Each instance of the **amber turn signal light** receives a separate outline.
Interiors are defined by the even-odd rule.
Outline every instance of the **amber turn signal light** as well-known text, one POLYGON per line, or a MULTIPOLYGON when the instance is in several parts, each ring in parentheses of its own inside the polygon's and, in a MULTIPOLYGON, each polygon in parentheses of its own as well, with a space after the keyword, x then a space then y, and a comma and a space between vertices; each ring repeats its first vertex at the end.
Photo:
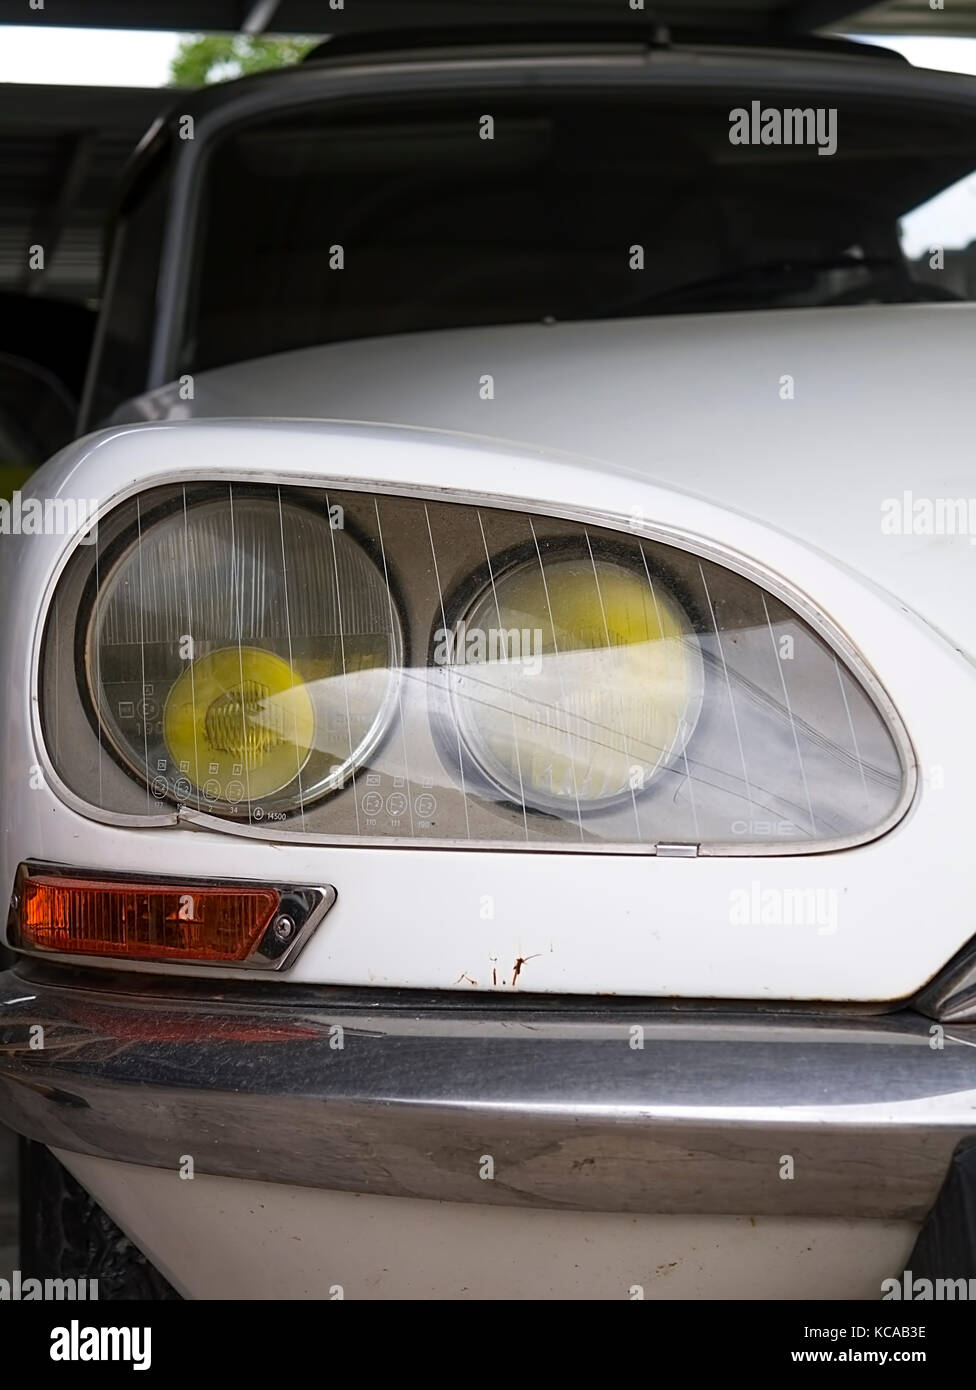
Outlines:
POLYGON ((202 963, 245 963, 268 932, 296 931, 294 915, 280 913, 282 894, 277 888, 248 885, 157 882, 75 876, 65 872, 49 873, 22 865, 12 907, 12 943, 20 949, 116 957, 134 960, 184 960, 202 963))
POLYGON ((337 900, 333 886, 300 887, 235 881, 195 881, 103 875, 49 864, 21 863, 17 872, 8 926, 8 944, 22 951, 131 960, 233 966, 245 969, 280 970, 291 964, 321 920, 337 900))

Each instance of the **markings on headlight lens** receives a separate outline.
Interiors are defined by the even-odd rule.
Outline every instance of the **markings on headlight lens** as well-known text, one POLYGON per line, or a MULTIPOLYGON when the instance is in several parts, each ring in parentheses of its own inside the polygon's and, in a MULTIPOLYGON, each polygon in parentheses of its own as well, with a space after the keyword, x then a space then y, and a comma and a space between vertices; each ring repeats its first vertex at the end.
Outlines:
POLYGON ((190 779, 208 795, 230 802, 240 801, 239 782, 250 800, 264 798, 286 787, 300 774, 314 744, 315 714, 306 685, 286 662, 267 650, 227 647, 213 652, 188 666, 170 689, 163 715, 163 730, 166 746, 174 762, 181 767, 188 764, 190 779))
POLYGON ((453 632, 451 687, 457 721, 469 753, 486 776, 509 793, 544 809, 578 806, 583 810, 637 797, 669 761, 682 752, 697 722, 703 691, 703 662, 690 618, 666 586, 629 562, 597 556, 584 547, 543 564, 534 558, 491 575, 489 584, 467 609, 453 632))
POLYGON ((93 702, 110 746, 145 782, 152 796, 258 820, 305 807, 348 780, 385 731, 393 710, 402 646, 399 620, 383 575, 359 542, 344 529, 342 509, 320 511, 230 487, 225 498, 179 505, 160 517, 140 517, 139 534, 116 559, 95 599, 86 642, 86 667, 93 702))
POLYGON ((73 553, 52 596, 43 639, 38 703, 44 752, 76 806, 128 824, 246 821, 253 833, 344 842, 649 852, 678 845, 708 853, 783 853, 861 843, 895 824, 915 786, 910 744, 877 681, 830 623, 775 578, 765 587, 698 548, 572 519, 452 500, 307 486, 173 482, 135 495, 101 518, 97 543, 73 553))

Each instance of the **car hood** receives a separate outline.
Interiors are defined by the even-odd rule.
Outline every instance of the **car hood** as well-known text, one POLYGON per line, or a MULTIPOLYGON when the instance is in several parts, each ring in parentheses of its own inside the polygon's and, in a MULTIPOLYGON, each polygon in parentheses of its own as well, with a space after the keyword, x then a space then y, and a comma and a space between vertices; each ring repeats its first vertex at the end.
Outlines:
POLYGON ((199 374, 189 403, 174 384, 135 401, 117 419, 262 416, 358 420, 474 433, 588 457, 596 467, 627 471, 698 496, 793 535, 893 593, 970 657, 976 656, 976 609, 971 600, 976 547, 976 464, 973 446, 973 375, 976 362, 976 304, 947 304, 759 312, 495 327, 385 337, 292 352, 199 374), (926 516, 937 512, 939 499, 965 499, 971 523, 956 523, 956 534, 927 533, 926 516))

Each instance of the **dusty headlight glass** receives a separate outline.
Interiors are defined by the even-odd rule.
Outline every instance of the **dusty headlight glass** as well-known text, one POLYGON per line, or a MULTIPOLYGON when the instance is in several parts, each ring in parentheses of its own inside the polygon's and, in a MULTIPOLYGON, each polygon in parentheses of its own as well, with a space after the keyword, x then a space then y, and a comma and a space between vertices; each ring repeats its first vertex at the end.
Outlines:
POLYGON ((893 826, 910 803, 917 779, 910 744, 885 692, 846 641, 810 603, 771 576, 765 584, 687 544, 512 508, 318 487, 192 482, 167 484, 129 498, 99 521, 96 543, 76 547, 56 586, 47 612, 39 665, 40 736, 51 774, 79 806, 128 823, 205 817, 210 825, 311 837, 325 843, 388 843, 716 854, 801 852, 861 843, 893 826))
POLYGON ((114 752, 160 796, 227 813, 271 812, 305 807, 349 777, 381 736, 392 712, 402 644, 399 620, 381 571, 338 521, 342 510, 314 509, 231 491, 218 499, 138 517, 137 535, 122 549, 95 597, 85 643, 85 667, 91 701, 114 752))
POLYGON ((703 691, 703 661, 691 619, 660 578, 653 577, 640 552, 599 553, 583 544, 570 546, 543 566, 535 554, 497 574, 489 572, 483 589, 462 615, 443 654, 450 657, 455 717, 469 755, 492 782, 509 795, 544 809, 592 809, 617 802, 648 786, 660 769, 683 751, 700 713, 703 691))

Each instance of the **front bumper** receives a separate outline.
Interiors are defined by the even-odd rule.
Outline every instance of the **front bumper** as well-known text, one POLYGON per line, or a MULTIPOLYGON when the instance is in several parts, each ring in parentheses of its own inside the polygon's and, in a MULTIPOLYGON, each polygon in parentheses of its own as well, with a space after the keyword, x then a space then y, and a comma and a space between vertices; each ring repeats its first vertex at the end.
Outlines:
POLYGON ((911 1010, 881 1015, 669 1008, 616 1001, 543 1006, 529 999, 417 996, 263 985, 224 989, 219 984, 86 975, 23 963, 0 976, 0 1119, 23 1134, 58 1149, 175 1170, 189 1154, 198 1173, 375 1194, 597 1212, 804 1215, 921 1219, 932 1206, 958 1142, 976 1134, 976 1025, 953 1026, 945 1033, 911 1010))

